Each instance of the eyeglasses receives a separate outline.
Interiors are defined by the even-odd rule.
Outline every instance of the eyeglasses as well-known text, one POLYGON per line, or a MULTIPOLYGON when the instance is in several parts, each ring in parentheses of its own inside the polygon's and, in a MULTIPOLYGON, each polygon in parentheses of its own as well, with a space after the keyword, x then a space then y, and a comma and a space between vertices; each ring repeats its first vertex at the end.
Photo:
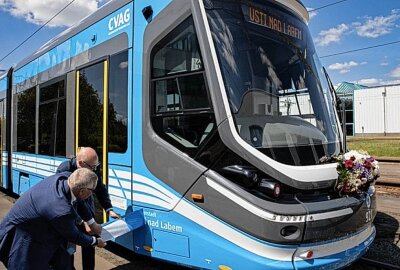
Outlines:
POLYGON ((90 188, 86 187, 86 189, 92 192, 93 194, 95 190, 95 189, 90 188))
POLYGON ((96 171, 98 167, 100 164, 100 163, 95 164, 97 165, 91 165, 86 162, 82 160, 83 163, 89 168, 93 171, 96 171))
POLYGON ((92 193, 96 192, 95 191, 94 187, 93 189, 91 188, 86 187, 82 187, 81 189, 80 187, 80 190, 84 190, 84 189, 88 190, 92 193))

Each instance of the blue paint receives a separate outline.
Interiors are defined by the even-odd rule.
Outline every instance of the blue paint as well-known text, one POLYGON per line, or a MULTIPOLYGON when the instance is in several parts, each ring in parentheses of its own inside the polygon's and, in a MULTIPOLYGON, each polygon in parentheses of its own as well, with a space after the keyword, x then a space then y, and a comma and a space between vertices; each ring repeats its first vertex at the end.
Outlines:
MULTIPOLYGON (((125 153, 114 153, 108 152, 108 163, 111 164, 122 165, 132 167, 132 140, 128 139, 127 149, 125 153)), ((131 47, 128 51, 128 90, 127 88, 128 94, 128 101, 133 100, 132 81, 132 76, 131 76, 133 68, 133 53, 131 47)), ((133 109, 132 102, 127 102, 127 125, 128 127, 127 138, 132 138, 132 119, 133 109)), ((130 172, 130 167, 129 170, 130 172)))
POLYGON ((19 181, 19 186, 18 190, 19 192, 17 193, 21 194, 27 191, 30 187, 29 175, 28 177, 27 177, 20 174, 19 181))
POLYGON ((375 229, 372 234, 363 242, 357 246, 345 251, 329 256, 321 258, 309 260, 294 262, 296 269, 339 269, 349 265, 363 256, 368 249, 372 243, 374 239, 376 234, 375 229))
POLYGON ((19 194, 19 176, 20 172, 15 170, 12 170, 12 192, 16 194, 19 194))
POLYGON ((2 178, 0 183, 1 183, 0 187, 4 188, 5 189, 9 188, 8 187, 8 178, 7 174, 8 166, 4 166, 4 164, 1 169, 2 169, 2 178))
MULTIPOLYGON (((133 134, 133 153, 134 173, 136 173, 146 177, 169 190, 177 197, 182 197, 180 194, 170 188, 151 173, 148 169, 144 161, 143 156, 142 141, 143 143, 142 134, 142 92, 143 48, 143 40, 144 32, 148 24, 141 13, 144 8, 149 5, 149 2, 145 0, 139 0, 134 2, 134 8, 135 12, 134 21, 134 53, 133 84, 134 98, 132 102, 135 112, 133 116, 133 130, 135 131, 133 134)), ((168 0, 161 0, 157 1, 153 1, 151 5, 153 9, 153 17, 155 17, 172 1, 168 0)), ((143 203, 136 202, 137 205, 145 207, 148 206, 143 203)), ((158 206, 153 205, 152 207, 155 208, 162 209, 158 206)))
MULTIPOLYGON (((18 184, 17 180, 20 172, 26 173, 31 176, 35 176, 40 178, 44 178, 55 173, 58 166, 55 162, 60 163, 67 158, 52 157, 40 155, 30 154, 17 152, 13 152, 13 171, 18 174, 13 176, 13 189, 15 189, 18 184)), ((14 193, 19 194, 18 190, 13 190, 14 193)))
MULTIPOLYGON (((225 265, 235 269, 284 269, 293 269, 292 262, 277 261, 262 257, 245 250, 205 228, 182 216, 174 212, 169 212, 159 211, 152 209, 145 209, 144 212, 146 220, 146 225, 135 232, 135 246, 140 247, 138 253, 182 264, 191 265, 199 268, 210 269, 218 269, 218 265, 225 265), (171 234, 170 238, 178 238, 179 236, 189 237, 189 248, 190 258, 170 252, 155 250, 160 246, 167 250, 174 249, 166 245, 175 245, 175 241, 170 240, 164 243, 159 243, 159 239, 165 239, 159 237, 160 231, 171 234), (150 253, 143 249, 143 246, 154 247, 154 251, 150 253), (175 225, 175 230, 170 229, 175 225), (168 223, 171 225, 168 230, 168 223)), ((180 246, 184 249, 185 245, 183 239, 185 238, 180 238, 180 246)), ((179 252, 186 252, 184 250, 179 252)))
POLYGON ((0 92, 5 91, 6 91, 7 87, 7 77, 3 77, 5 78, 0 79, 0 92))
POLYGON ((55 66, 71 59, 79 54, 87 52, 90 49, 109 40, 122 33, 126 33, 128 37, 128 47, 132 47, 132 26, 133 3, 130 3, 94 24, 83 31, 40 56, 26 65, 15 71, 14 76, 14 84, 20 83, 35 76, 39 73, 47 70, 55 66), (114 24, 116 20, 119 21, 117 28, 114 24))
MULTIPOLYGON (((70 65, 69 61, 72 57, 85 53, 90 49, 122 33, 127 34, 129 43, 128 60, 128 147, 126 153, 108 153, 110 188, 122 193, 120 198, 126 203, 127 210, 116 207, 118 213, 125 214, 132 210, 134 204, 138 211, 145 211, 143 220, 135 219, 132 223, 147 222, 132 233, 116 239, 116 242, 138 253, 173 262, 207 269, 217 269, 222 265, 237 269, 313 269, 334 269, 342 267, 359 257, 365 252, 375 236, 375 231, 365 242, 354 248, 327 257, 304 261, 279 261, 257 255, 231 242, 203 226, 173 210, 177 203, 189 203, 193 210, 200 211, 229 229, 252 241, 270 248, 289 249, 296 249, 298 246, 274 244, 259 240, 220 220, 185 199, 178 193, 161 181, 149 171, 143 159, 142 138, 142 104, 143 36, 148 23, 141 13, 142 9, 150 4, 148 0, 136 0, 99 21, 80 33, 47 52, 15 72, 15 83, 19 83, 53 67, 60 64, 70 65), (166 207, 137 200, 136 196, 158 202, 166 207), (146 178, 147 183, 134 180, 137 176, 146 178), (153 252, 145 251, 144 246, 153 247, 153 252)), ((47 174, 55 172, 55 161, 62 161, 66 159, 29 154, 13 153, 34 160, 24 165, 24 169, 13 169, 13 183, 15 194, 38 182, 47 174), (28 173, 29 177, 21 176, 21 172, 28 173)), ((169 4, 172 0, 158 0, 151 3, 154 17, 169 4)), ((311 248, 333 241, 303 245, 311 248)), ((3 78, 0 82, 0 92, 5 84, 3 78)), ((346 238, 333 240, 338 242, 346 238)))
POLYGON ((23 67, 13 73, 13 84, 17 84, 22 82, 37 75, 38 73, 38 63, 39 63, 38 59, 35 59, 23 67))
MULTIPOLYGON (((144 210, 146 225, 138 230, 134 232, 135 242, 135 246, 140 247, 138 253, 181 264, 191 265, 199 268, 210 269, 218 269, 218 265, 225 265, 235 269, 295 269, 315 269, 338 269, 352 263, 364 254, 372 242, 375 236, 375 229, 366 240, 357 246, 345 251, 329 256, 306 261, 300 260, 293 263, 290 261, 278 261, 262 257, 252 253, 232 243, 209 230, 184 217, 177 213, 173 212, 166 212, 148 208, 144 210), (185 247, 184 241, 175 235, 189 237, 189 247, 190 259, 175 253, 165 251, 174 248, 167 245, 175 245, 175 241, 169 238, 179 238, 179 243, 184 253, 185 247), (172 223, 177 229, 173 230, 165 228, 167 223, 172 223), (160 231, 173 234, 166 237, 160 237, 160 231), (154 251, 150 252, 143 249, 144 246, 154 247, 154 251), (159 243, 159 241, 168 239, 163 243, 159 243), (156 247, 164 247, 156 250, 156 247)), ((288 245, 272 245, 266 242, 257 240, 267 246, 274 246, 278 248, 295 248, 298 246, 288 245)), ((307 246, 311 247, 332 243, 332 241, 316 243, 307 246)), ((333 242, 339 243, 347 238, 344 238, 333 242)))
POLYGON ((189 258, 190 257, 189 248, 189 237, 156 229, 153 229, 153 248, 155 252, 165 253, 173 255, 181 256, 189 258))

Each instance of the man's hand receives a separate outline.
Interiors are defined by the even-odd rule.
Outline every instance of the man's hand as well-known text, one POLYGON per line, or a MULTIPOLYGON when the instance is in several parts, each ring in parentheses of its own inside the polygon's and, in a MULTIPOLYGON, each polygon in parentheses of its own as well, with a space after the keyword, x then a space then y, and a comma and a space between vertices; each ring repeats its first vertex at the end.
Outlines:
POLYGON ((85 223, 84 221, 85 228, 87 233, 91 235, 100 235, 102 231, 102 228, 100 224, 99 226, 99 224, 95 222, 90 225, 87 225, 86 221, 85 223))
POLYGON ((121 216, 112 210, 110 210, 109 213, 110 217, 111 217, 115 219, 120 219, 121 217, 121 216))
POLYGON ((101 238, 97 238, 97 247, 102 248, 103 248, 108 244, 101 238))

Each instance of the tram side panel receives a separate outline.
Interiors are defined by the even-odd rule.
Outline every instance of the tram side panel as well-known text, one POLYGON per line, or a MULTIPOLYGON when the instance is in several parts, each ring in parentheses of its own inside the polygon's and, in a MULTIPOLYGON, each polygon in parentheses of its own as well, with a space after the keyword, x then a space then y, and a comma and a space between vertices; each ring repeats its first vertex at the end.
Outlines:
MULTIPOLYGON (((66 38, 62 35, 53 40, 54 46, 48 51, 34 56, 26 63, 18 64, 14 75, 13 98, 13 142, 12 165, 13 191, 16 195, 22 193, 45 177, 54 174, 59 164, 75 153, 75 135, 73 131, 75 127, 75 119, 70 115, 75 115, 75 95, 69 95, 75 92, 76 81, 75 70, 83 66, 98 62, 110 55, 111 63, 115 55, 129 47, 132 27, 130 15, 133 6, 128 4, 124 7, 123 3, 115 3, 114 6, 123 6, 114 11, 112 4, 109 12, 105 10, 102 18, 88 19, 67 33, 66 38), (60 130, 68 134, 56 134, 64 139, 58 142, 50 140, 43 130, 42 122, 53 115, 58 115, 58 119, 49 119, 49 125, 60 123, 66 126, 60 130), (55 102, 59 104, 64 103, 63 107, 67 106, 67 116, 59 117, 61 113, 46 113, 47 108, 55 102), (55 85, 59 82, 63 82, 63 86, 55 85)), ((130 151, 126 151, 125 158, 120 155, 110 155, 110 163, 125 166, 129 172, 131 167, 130 151)), ((122 121, 127 125, 127 115, 125 111, 122 121)), ((128 64, 125 60, 121 67, 127 70, 128 64)), ((122 90, 126 92, 131 90, 126 87, 122 90)), ((125 54, 131 55, 131 52, 125 51, 125 54)), ((117 109, 115 104, 114 114, 117 109)), ((131 85, 131 81, 125 83, 131 85)), ((129 200, 132 195, 128 195, 129 200)))
MULTIPOLYGON (((132 104, 128 101, 133 99, 132 92, 132 71, 133 4, 128 1, 119 2, 115 1, 93 19, 89 18, 63 36, 58 37, 53 41, 55 47, 29 62, 18 67, 16 75, 14 109, 15 120, 13 124, 14 131, 13 176, 13 193, 20 194, 48 175, 54 174, 59 164, 75 153, 76 147, 76 141, 75 127, 78 120, 74 117, 78 105, 75 100, 76 95, 78 75, 80 71, 87 70, 99 63, 107 63, 108 67, 102 76, 107 89, 109 106, 104 110, 108 120, 107 140, 102 140, 100 148, 108 150, 105 159, 107 163, 103 170, 108 170, 103 182, 108 186, 111 201, 116 211, 123 215, 132 208, 132 141, 127 138, 132 138, 132 104), (60 155, 44 155, 45 149, 41 145, 43 133, 40 125, 42 117, 41 106, 46 106, 54 100, 43 100, 42 89, 55 80, 63 82, 63 87, 51 87, 60 90, 66 90, 54 95, 66 102, 66 116, 58 121, 65 124, 66 133, 64 137, 65 151, 60 155), (29 123, 30 132, 19 134, 21 130, 28 130, 23 124, 29 123), (49 59, 56 59, 56 61, 45 61, 49 59)), ((134 251, 132 232, 117 239, 116 242, 134 251)), ((95 108, 91 106, 84 106, 85 111, 80 108, 80 114, 90 120, 92 125, 97 116, 91 117, 95 108)), ((97 145, 93 145, 93 141, 88 142, 80 138, 80 144, 92 146, 96 149, 97 145)), ((99 158, 104 159, 103 155, 99 158)))
MULTIPOLYGON (((206 169, 197 165, 179 151, 174 151, 170 145, 153 133, 149 134, 148 130, 151 124, 147 110, 149 109, 149 94, 146 85, 149 79, 148 70, 143 73, 143 62, 149 61, 150 46, 143 43, 145 30, 148 25, 140 12, 150 5, 149 1, 135 1, 134 39, 133 94, 133 165, 133 199, 134 207, 143 208, 146 225, 134 232, 135 252, 145 255, 187 265, 206 266, 205 262, 193 253, 193 243, 197 242, 202 245, 204 236, 200 227, 193 221, 184 217, 175 210, 182 198, 184 193, 190 186, 206 169), (156 148, 153 144, 148 144, 148 135, 160 143, 156 148), (167 183, 161 179, 165 180, 165 175, 168 179, 167 183), (171 188, 170 183, 176 183, 171 188), (146 160, 146 156, 150 157, 150 160, 146 160), (197 237, 193 234, 197 231, 197 237)), ((159 12, 173 1, 163 1, 151 2, 153 14, 153 20, 159 16, 159 12)), ((176 13, 168 13, 172 21, 176 17, 176 13)), ((186 5, 186 1, 180 1, 180 4, 186 5)), ((160 81, 159 86, 165 83, 160 81)), ((173 26, 169 26, 172 31, 173 26)))
MULTIPOLYGON (((143 56, 139 50, 134 56, 135 62, 134 70, 143 70, 143 76, 134 77, 135 108, 142 108, 142 115, 135 110, 134 119, 134 140, 136 148, 134 152, 134 192, 133 197, 135 206, 143 207, 146 225, 135 232, 135 252, 181 264, 208 269, 228 268, 250 269, 293 269, 292 257, 296 249, 296 245, 269 244, 243 232, 193 203, 190 188, 193 184, 199 185, 207 181, 203 174, 208 168, 192 158, 200 150, 201 146, 208 147, 207 142, 212 141, 212 135, 217 133, 217 127, 207 92, 205 73, 201 66, 196 64, 202 61, 198 52, 184 51, 197 49, 193 18, 189 16, 191 4, 187 1, 175 1, 156 19, 162 22, 146 32, 144 46, 141 36, 144 31, 140 22, 135 23, 135 46, 144 48, 143 56), (183 83, 187 81, 192 85, 192 90, 204 95, 198 97, 198 103, 189 108, 198 113, 192 117, 182 117, 175 115, 170 120, 168 112, 174 111, 180 104, 171 104, 173 97, 179 93, 168 93, 168 90, 163 91, 163 85, 172 85, 174 80, 183 83), (168 76, 163 70, 171 69, 182 61, 182 52, 195 55, 186 66, 192 72, 179 76, 179 66, 175 71, 177 76, 168 76), (182 152, 183 147, 193 155, 182 152), (198 117, 198 121, 193 121, 194 117, 198 117), (144 66, 141 66, 142 55, 144 66)), ((224 201, 207 191, 205 200, 215 207, 233 213, 235 209, 228 206, 231 201, 224 205, 224 201)), ((136 0, 134 10, 143 10, 146 4, 136 0)), ((236 218, 242 219, 247 217, 236 214, 236 218)), ((258 229, 265 231, 269 228, 260 226, 258 229)), ((305 212, 300 205, 301 212, 305 212)))

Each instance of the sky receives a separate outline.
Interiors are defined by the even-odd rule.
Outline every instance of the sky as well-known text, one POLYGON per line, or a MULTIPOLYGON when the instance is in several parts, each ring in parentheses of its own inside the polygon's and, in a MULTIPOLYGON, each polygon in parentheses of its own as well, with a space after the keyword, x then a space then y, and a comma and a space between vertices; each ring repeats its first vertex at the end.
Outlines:
POLYGON ((310 10, 317 9, 315 12, 311 12, 309 26, 311 34, 314 40, 315 46, 323 66, 325 66, 335 86, 345 81, 370 86, 378 86, 388 84, 400 84, 400 0, 348 0, 323 8, 318 8, 340 1, 334 0, 303 0, 303 4, 310 10), (334 54, 398 41, 394 44, 330 57, 323 57, 334 54))
MULTIPOLYGON (((400 84, 400 0, 303 0, 303 4, 310 10, 317 9, 310 13, 309 29, 314 41, 317 52, 321 59, 322 65, 326 67, 334 85, 338 86, 341 82, 351 82, 369 86, 377 86, 389 84, 400 84), (332 56, 330 55, 384 44, 398 42, 394 44, 332 56)), ((3 60, 5 56, 70 2, 72 0, 0 0, 0 60, 0 71, 15 65, 37 49, 47 41, 94 11, 109 0, 76 0, 54 19, 14 52, 3 60)))

